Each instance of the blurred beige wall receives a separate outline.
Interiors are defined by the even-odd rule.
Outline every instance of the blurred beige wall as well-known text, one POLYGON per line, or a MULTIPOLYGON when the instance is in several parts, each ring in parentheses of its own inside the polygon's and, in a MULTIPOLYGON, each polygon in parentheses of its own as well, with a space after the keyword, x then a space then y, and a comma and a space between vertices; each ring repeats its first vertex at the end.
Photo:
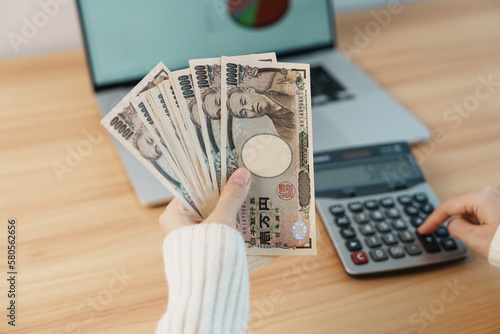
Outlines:
MULTIPOLYGON (((13 57, 81 48, 82 44, 80 33, 75 0, 0 0, 0 48, 0 59, 13 57)), ((396 0, 332 0, 337 11, 341 11, 383 5, 396 0)), ((169 1, 183 1, 181 0, 165 0, 169 1)), ((403 1, 415 1, 413 0, 399 0, 403 1)))
POLYGON ((81 48, 82 46, 77 15, 76 5, 74 0, 0 0, 0 52, 0 58, 9 58, 24 55, 52 52, 71 49, 81 48))

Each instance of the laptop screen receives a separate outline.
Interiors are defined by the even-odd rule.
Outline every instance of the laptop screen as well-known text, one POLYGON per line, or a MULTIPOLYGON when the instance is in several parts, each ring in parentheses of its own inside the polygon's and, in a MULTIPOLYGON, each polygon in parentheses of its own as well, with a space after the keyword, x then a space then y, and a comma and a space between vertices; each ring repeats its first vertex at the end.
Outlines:
POLYGON ((139 80, 161 60, 172 70, 188 67, 188 59, 215 57, 274 51, 279 55, 294 53, 333 45, 333 33, 329 0, 149 0, 79 0, 79 7, 81 20, 94 86, 100 88, 139 80))

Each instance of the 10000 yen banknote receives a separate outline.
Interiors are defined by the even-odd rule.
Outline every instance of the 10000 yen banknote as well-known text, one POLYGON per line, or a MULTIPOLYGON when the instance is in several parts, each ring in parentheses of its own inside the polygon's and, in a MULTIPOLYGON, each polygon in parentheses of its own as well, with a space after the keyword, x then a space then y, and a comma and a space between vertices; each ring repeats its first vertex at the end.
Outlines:
POLYGON ((219 189, 215 172, 213 169, 213 164, 210 164, 208 158, 200 122, 199 117, 198 103, 194 91, 190 69, 184 69, 172 72, 171 82, 174 88, 176 98, 180 107, 189 138, 189 142, 195 151, 200 173, 200 183, 206 186, 206 192, 205 197, 213 204, 211 209, 214 209, 219 196, 219 189))
POLYGON ((316 253, 316 233, 314 203, 310 79, 309 64, 268 63, 256 61, 250 58, 241 58, 222 57, 221 112, 221 155, 227 158, 227 170, 228 176, 239 167, 244 167, 252 171, 252 183, 248 197, 239 212, 236 227, 243 236, 248 248, 247 254, 258 255, 300 255, 316 253))
MULTIPOLYGON (((221 100, 221 95, 220 91, 221 85, 221 58, 210 58, 206 59, 194 59, 189 61, 192 78, 192 82, 198 106, 198 116, 196 121, 202 132, 204 143, 212 174, 216 175, 216 179, 219 192, 225 184, 225 180, 226 172, 221 175, 220 134, 221 100)), ((272 52, 239 57, 252 57, 257 60, 276 62, 276 54, 272 52)), ((238 57, 232 57, 234 59, 238 57)))
POLYGON ((154 141, 152 136, 130 103, 136 97, 142 92, 152 88, 161 82, 169 79, 169 71, 163 63, 160 63, 147 74, 101 121, 104 127, 123 145, 131 152, 138 161, 142 164, 173 194, 182 201, 185 206, 200 214, 199 210, 192 200, 185 188, 179 181, 177 176, 167 162, 161 150, 154 141))

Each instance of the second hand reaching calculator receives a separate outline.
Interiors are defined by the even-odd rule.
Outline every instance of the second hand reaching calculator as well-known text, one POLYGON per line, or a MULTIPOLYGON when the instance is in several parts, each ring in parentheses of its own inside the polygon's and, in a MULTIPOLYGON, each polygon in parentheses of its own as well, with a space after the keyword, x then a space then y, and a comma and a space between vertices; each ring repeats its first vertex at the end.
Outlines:
POLYGON ((429 235, 419 235, 416 230, 439 203, 436 197, 418 167, 407 143, 392 143, 388 144, 333 151, 314 155, 315 172, 315 187, 318 210, 339 257, 347 273, 353 276, 370 275, 437 264, 466 258, 468 253, 464 244, 450 235, 445 224, 429 235))

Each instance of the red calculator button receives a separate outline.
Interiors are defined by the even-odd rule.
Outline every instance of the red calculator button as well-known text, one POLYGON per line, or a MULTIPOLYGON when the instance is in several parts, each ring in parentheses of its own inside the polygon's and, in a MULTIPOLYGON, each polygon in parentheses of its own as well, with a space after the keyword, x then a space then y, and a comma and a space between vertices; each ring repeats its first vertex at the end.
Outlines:
POLYGON ((359 251, 351 254, 352 260, 353 258, 354 263, 358 265, 363 264, 368 262, 368 257, 365 251, 359 251))

